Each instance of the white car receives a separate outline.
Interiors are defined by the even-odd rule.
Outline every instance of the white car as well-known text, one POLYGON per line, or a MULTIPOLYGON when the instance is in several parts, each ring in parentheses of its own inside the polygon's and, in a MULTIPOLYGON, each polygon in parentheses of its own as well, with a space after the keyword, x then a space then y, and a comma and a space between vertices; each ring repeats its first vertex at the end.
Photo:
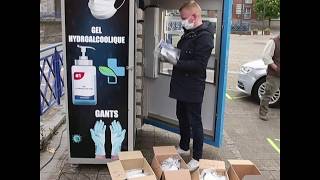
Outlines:
MULTIPOLYGON (((251 95, 257 102, 261 102, 260 101, 261 96, 265 93, 265 86, 267 70, 267 65, 265 65, 262 59, 252 61, 245 64, 240 67, 240 71, 237 88, 240 91, 246 94, 251 95)), ((270 107, 274 107, 279 106, 280 102, 280 87, 273 96, 269 104, 270 107)))

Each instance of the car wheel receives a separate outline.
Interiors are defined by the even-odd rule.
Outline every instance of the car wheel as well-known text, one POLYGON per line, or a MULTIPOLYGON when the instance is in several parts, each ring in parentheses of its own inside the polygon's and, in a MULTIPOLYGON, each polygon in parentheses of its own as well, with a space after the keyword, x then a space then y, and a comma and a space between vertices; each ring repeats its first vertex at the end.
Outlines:
MULTIPOLYGON (((262 96, 265 93, 266 77, 262 77, 256 82, 252 90, 252 92, 251 94, 255 100, 259 103, 262 96)), ((269 107, 279 107, 280 103, 280 89, 276 91, 271 99, 271 101, 269 103, 269 107)))

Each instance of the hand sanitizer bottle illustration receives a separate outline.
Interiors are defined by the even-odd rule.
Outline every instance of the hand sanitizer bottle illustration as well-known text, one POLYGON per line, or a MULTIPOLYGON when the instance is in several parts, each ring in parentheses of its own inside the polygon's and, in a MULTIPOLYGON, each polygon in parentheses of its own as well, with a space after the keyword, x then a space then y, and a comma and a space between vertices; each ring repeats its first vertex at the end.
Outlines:
POLYGON ((88 46, 83 46, 77 45, 77 47, 81 49, 82 56, 78 57, 80 58, 75 60, 75 65, 73 65, 71 69, 72 75, 72 101, 74 105, 96 105, 97 103, 97 98, 96 77, 96 68, 93 64, 93 60, 88 59, 88 56, 85 55, 86 51, 87 48, 95 50, 95 48, 88 46))

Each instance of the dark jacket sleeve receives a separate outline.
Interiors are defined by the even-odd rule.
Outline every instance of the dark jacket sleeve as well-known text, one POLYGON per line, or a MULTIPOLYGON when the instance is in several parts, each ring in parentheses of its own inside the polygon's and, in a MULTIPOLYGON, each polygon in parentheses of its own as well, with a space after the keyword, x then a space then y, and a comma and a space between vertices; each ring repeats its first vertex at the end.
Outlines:
POLYGON ((188 59, 181 61, 180 59, 175 66, 178 70, 179 69, 189 72, 198 72, 203 70, 206 69, 207 64, 213 48, 214 46, 213 38, 211 34, 208 32, 204 32, 206 33, 201 33, 194 43, 195 43, 195 48, 193 53, 193 59, 188 59))

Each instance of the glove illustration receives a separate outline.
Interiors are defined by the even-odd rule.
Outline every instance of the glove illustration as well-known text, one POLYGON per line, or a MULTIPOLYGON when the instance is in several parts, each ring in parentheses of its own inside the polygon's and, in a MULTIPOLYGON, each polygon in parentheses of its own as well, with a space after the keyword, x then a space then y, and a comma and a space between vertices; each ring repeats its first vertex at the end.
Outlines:
POLYGON ((111 141, 112 147, 111 156, 117 156, 120 151, 121 151, 121 146, 123 141, 125 137, 126 130, 125 129, 123 130, 119 121, 114 120, 109 127, 111 132, 111 141))
POLYGON ((95 144, 95 155, 101 156, 105 156, 105 136, 106 126, 102 120, 98 121, 97 120, 94 126, 94 129, 90 129, 91 135, 91 137, 95 144))

